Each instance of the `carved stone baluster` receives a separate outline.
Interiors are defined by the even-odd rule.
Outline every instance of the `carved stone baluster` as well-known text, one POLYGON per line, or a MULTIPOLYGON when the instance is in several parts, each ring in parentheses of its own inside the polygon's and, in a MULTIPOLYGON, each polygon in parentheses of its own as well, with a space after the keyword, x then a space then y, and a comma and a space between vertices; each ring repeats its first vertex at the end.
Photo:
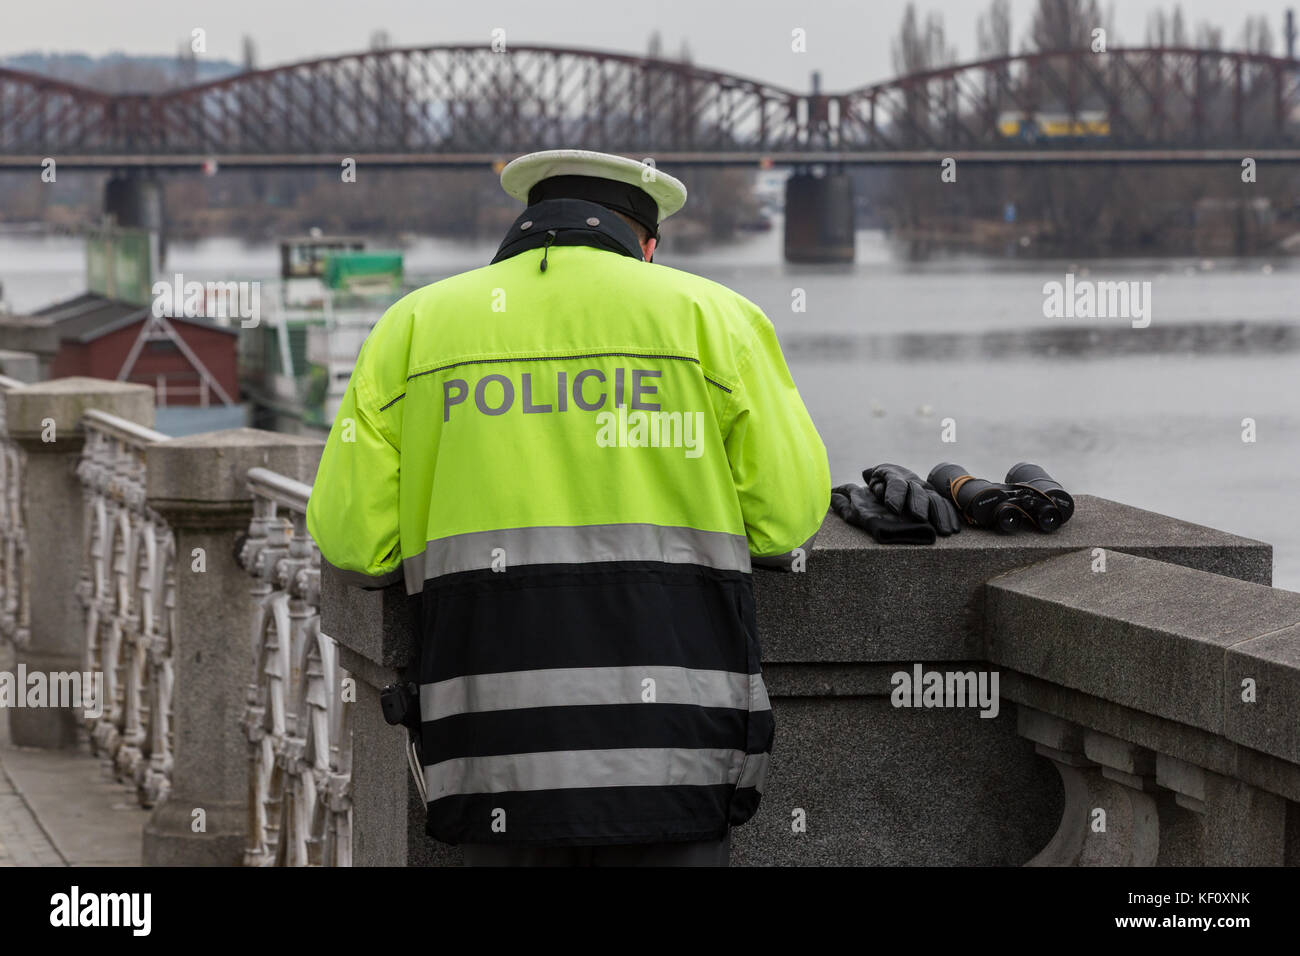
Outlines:
POLYGON ((283 865, 351 865, 351 757, 350 715, 342 684, 347 674, 338 665, 337 644, 320 630, 320 554, 306 529, 305 508, 311 488, 260 467, 249 472, 249 486, 255 498, 254 515, 241 560, 254 578, 253 592, 260 603, 254 617, 258 664, 246 714, 256 806, 262 812, 255 817, 245 858, 249 863, 283 865))
POLYGON ((129 486, 124 483, 122 511, 125 551, 119 614, 122 637, 120 656, 122 675, 123 708, 121 718, 121 745, 114 761, 118 778, 138 789, 136 774, 142 764, 143 725, 141 712, 145 681, 140 634, 140 612, 138 606, 137 577, 140 570, 140 522, 129 496, 129 486))
POLYGON ((351 674, 338 663, 338 646, 332 639, 329 644, 337 678, 330 683, 340 688, 338 704, 331 717, 331 755, 328 785, 324 790, 324 797, 330 817, 329 842, 326 858, 331 865, 352 866, 352 699, 350 693, 345 704, 342 690, 345 681, 352 682, 351 674))
POLYGON ((266 738, 263 754, 270 757, 269 765, 258 768, 266 782, 263 799, 267 849, 272 862, 283 864, 288 848, 284 840, 285 824, 284 817, 286 796, 291 807, 292 795, 286 793, 286 761, 290 759, 288 725, 290 718, 290 695, 292 687, 292 626, 289 611, 289 596, 278 584, 275 571, 281 561, 287 558, 291 532, 288 524, 281 519, 268 528, 269 546, 261 553, 259 572, 267 576, 275 588, 268 602, 266 622, 259 657, 259 676, 263 690, 266 713, 264 727, 266 738))
POLYGON ((1242 781, 1216 773, 1182 760, 1162 754, 1157 757, 1155 773, 1159 785, 1172 791, 1177 810, 1165 807, 1165 817, 1178 818, 1184 824, 1182 841, 1187 847, 1181 858, 1161 861, 1173 864, 1203 866, 1280 866, 1284 864, 1287 835, 1287 800, 1242 781))
POLYGON ((161 537, 159 570, 154 597, 156 611, 153 617, 153 627, 148 635, 150 665, 152 676, 150 706, 150 756, 141 799, 144 806, 151 807, 166 799, 170 791, 170 781, 173 768, 173 744, 172 725, 174 676, 173 653, 177 623, 176 600, 176 555, 173 535, 159 517, 154 514, 153 519, 161 537))
POLYGON ((253 617, 250 635, 250 681, 247 688, 244 728, 249 744, 248 842, 244 854, 243 863, 252 866, 267 865, 273 862, 267 835, 266 805, 273 757, 272 743, 266 732, 266 695, 261 673, 260 649, 273 590, 269 577, 259 572, 262 562, 262 554, 270 544, 270 523, 275 520, 275 504, 267 499, 253 497, 253 516, 240 555, 240 564, 252 574, 250 593, 253 606, 253 617))
POLYGON ((102 653, 102 664, 105 676, 106 706, 105 720, 101 721, 99 743, 110 772, 115 772, 128 708, 127 693, 126 617, 129 606, 129 561, 131 529, 129 519, 120 498, 120 483, 116 477, 118 451, 114 442, 113 458, 114 462, 108 485, 108 519, 110 542, 108 553, 111 557, 109 594, 107 600, 107 624, 102 653))
POLYGON ((19 599, 18 546, 18 529, 20 521, 16 506, 20 492, 17 487, 21 471, 15 466, 12 444, 4 440, 0 445, 0 535, 3 539, 3 546, 0 552, 3 568, 0 572, 0 635, 13 641, 17 628, 17 616, 19 599))
MULTIPOLYGON (((29 600, 30 588, 30 572, 28 560, 23 484, 25 476, 25 453, 18 443, 8 439, 5 423, 4 402, 0 400, 0 564, 0 638, 9 640, 17 647, 25 647, 30 637, 29 600)), ((6 383, 0 390, 6 391, 12 386, 6 383)))
POLYGON ((15 647, 25 647, 29 644, 31 629, 30 606, 31 578, 27 523, 23 515, 23 483, 26 479, 26 454, 21 447, 14 445, 8 450, 11 472, 15 476, 11 504, 12 509, 13 537, 16 551, 14 573, 14 583, 17 593, 17 607, 13 636, 15 647))
POLYGON ((151 763, 151 726, 154 716, 154 674, 160 662, 152 647, 161 557, 159 542, 171 534, 144 506, 145 448, 167 437, 96 409, 82 417, 87 437, 76 472, 82 484, 84 539, 77 592, 85 614, 84 670, 103 676, 103 716, 86 720, 93 750, 103 759, 109 772, 132 788, 137 799, 147 807, 160 788, 158 780, 146 786, 151 763))
MULTIPOLYGON (((106 550, 108 546, 108 514, 102 481, 102 464, 107 446, 107 436, 99 431, 89 431, 78 471, 83 487, 83 523, 85 531, 78 588, 85 614, 84 671, 94 674, 105 674, 102 653, 102 625, 107 604, 107 573, 106 550)), ((99 724, 107 720, 108 703, 106 699, 98 702, 100 714, 99 718, 86 718, 93 753, 99 753, 99 724)), ((107 699, 107 686, 100 688, 107 699)))
POLYGON ((315 696, 323 704, 327 693, 319 685, 320 676, 318 662, 310 646, 313 630, 311 625, 317 614, 297 584, 297 574, 310 564, 313 543, 306 531, 304 513, 294 510, 286 516, 292 525, 288 556, 277 563, 276 572, 277 582, 289 597, 292 671, 288 687, 292 694, 283 749, 282 769, 287 776, 286 789, 289 799, 283 814, 284 823, 281 838, 291 865, 306 865, 311 861, 312 825, 316 802, 315 783, 307 756, 307 750, 314 710, 311 698, 315 696))
POLYGON ((1159 817, 1153 791, 1154 756, 1147 751, 1023 706, 1018 709, 1018 732, 1035 743, 1035 751, 1053 761, 1064 783, 1065 801, 1060 827, 1046 847, 1026 865, 1036 866, 1108 865, 1113 866, 1154 866, 1159 850, 1159 817))
POLYGON ((151 718, 151 636, 154 626, 154 594, 159 558, 154 525, 141 513, 136 513, 137 504, 132 501, 135 553, 131 613, 128 618, 128 640, 130 648, 130 667, 128 683, 128 705, 123 748, 119 758, 119 770, 135 787, 138 799, 144 804, 144 786, 150 743, 147 729, 151 718))

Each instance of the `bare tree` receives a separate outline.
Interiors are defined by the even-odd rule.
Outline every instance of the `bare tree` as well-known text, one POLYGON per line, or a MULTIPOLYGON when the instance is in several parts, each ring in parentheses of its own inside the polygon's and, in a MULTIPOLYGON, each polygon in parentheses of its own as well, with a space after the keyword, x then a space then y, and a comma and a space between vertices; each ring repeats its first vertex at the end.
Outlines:
POLYGON ((956 59, 956 50, 947 43, 942 18, 938 13, 928 14, 923 24, 919 20, 914 3, 908 3, 899 34, 892 47, 893 68, 898 75, 905 75, 930 70, 954 63, 956 59))
POLYGON ((1100 27, 1106 29, 1108 37, 1112 32, 1108 25, 1112 17, 1103 15, 1096 0, 1038 0, 1027 40, 1030 49, 1042 51, 1076 49, 1086 47, 1091 43, 1093 30, 1100 27))
POLYGON ((1211 50, 1221 50, 1223 46, 1223 29, 1207 22, 1203 21, 1197 25, 1195 32, 1195 46, 1202 49, 1211 50))
POLYGON ((992 0, 989 9, 977 18, 977 56, 982 59, 1009 55, 1012 49, 1012 24, 1009 0, 992 0))
POLYGON ((181 85, 193 84, 197 79, 198 73, 198 64, 197 55, 190 43, 182 42, 178 47, 176 69, 178 81, 181 85))
POLYGON ((1188 45, 1188 40, 1184 16, 1180 5, 1175 5, 1172 11, 1168 14, 1159 9, 1152 12, 1148 18, 1146 37, 1148 47, 1184 47, 1188 45))
MULTIPOLYGON (((957 51, 947 43, 941 17, 933 12, 922 21, 918 15, 915 4, 908 2, 899 32, 892 46, 893 65, 898 76, 922 73, 955 63, 957 51)), ((932 78, 925 81, 908 84, 903 92, 904 108, 895 133, 900 144, 911 147, 932 142, 935 136, 931 99, 944 97, 952 80, 948 78, 932 78)), ((904 170, 889 174, 900 201, 893 206, 899 222, 915 226, 937 209, 940 191, 924 188, 920 170, 904 170)))
POLYGON ((1273 35, 1266 16, 1247 16, 1242 32, 1241 46, 1246 52, 1270 55, 1273 50, 1273 35))
POLYGON ((1168 45, 1169 26, 1165 12, 1159 8, 1148 14, 1146 30, 1146 42, 1148 46, 1157 47, 1164 47, 1168 45))

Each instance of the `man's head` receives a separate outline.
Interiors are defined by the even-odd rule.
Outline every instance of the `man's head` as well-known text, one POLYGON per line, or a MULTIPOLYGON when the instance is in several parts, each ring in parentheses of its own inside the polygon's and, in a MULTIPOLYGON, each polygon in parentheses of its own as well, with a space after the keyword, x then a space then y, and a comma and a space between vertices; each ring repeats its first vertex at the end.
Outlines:
POLYGON ((686 188, 678 179, 656 169, 653 165, 609 154, 582 150, 549 150, 522 156, 508 164, 501 172, 502 186, 508 194, 530 205, 549 199, 561 198, 582 199, 598 203, 618 215, 636 233, 644 258, 649 261, 657 245, 659 224, 682 207, 686 199, 686 188))
POLYGON ((651 261, 658 242, 657 237, 649 232, 645 226, 623 213, 615 211, 616 215, 631 227, 637 237, 643 253, 643 258, 647 261, 651 261))

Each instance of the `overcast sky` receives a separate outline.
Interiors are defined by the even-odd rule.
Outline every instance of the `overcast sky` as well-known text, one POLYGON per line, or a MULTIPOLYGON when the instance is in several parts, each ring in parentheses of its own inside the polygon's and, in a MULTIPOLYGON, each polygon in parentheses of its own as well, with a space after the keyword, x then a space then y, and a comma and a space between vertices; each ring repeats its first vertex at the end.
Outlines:
MULTIPOLYGON (((825 89, 849 88, 892 76, 890 48, 907 0, 623 0, 619 3, 578 0, 209 0, 46 0, 35 2, 5 0, 0 15, 0 56, 31 51, 105 53, 172 54, 197 26, 207 31, 208 56, 239 61, 243 34, 254 37, 261 67, 365 49, 374 30, 387 30, 395 47, 451 42, 487 43, 494 28, 504 28, 508 43, 541 43, 644 53, 651 31, 660 31, 666 52, 675 54, 683 41, 688 42, 696 63, 798 89, 807 88, 810 71, 821 69, 825 89), (807 30, 807 54, 791 52, 791 31, 797 27, 807 30)), ((1225 45, 1235 46, 1246 14, 1267 15, 1280 53, 1284 10, 1300 0, 1182 0, 1189 27, 1204 19, 1224 28, 1225 45)), ((933 0, 917 4, 920 11, 942 12, 950 39, 964 59, 973 59, 976 16, 987 6, 986 0, 933 0)), ((1121 43, 1141 44, 1150 12, 1173 4, 1125 0, 1114 4, 1114 24, 1121 43)), ((1037 0, 1012 0, 1015 38, 1018 49, 1037 0)))

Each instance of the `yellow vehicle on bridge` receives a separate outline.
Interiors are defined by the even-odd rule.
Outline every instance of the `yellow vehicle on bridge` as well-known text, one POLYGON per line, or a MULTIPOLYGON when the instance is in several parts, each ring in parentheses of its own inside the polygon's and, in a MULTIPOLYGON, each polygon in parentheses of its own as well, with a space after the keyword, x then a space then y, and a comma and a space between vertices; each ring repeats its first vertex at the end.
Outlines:
POLYGON ((1016 111, 1003 112, 999 117, 998 127, 1002 138, 1033 142, 1106 138, 1110 136, 1110 126, 1108 114, 1101 110, 1089 110, 1073 114, 1062 112, 1040 112, 1028 113, 1016 111))

